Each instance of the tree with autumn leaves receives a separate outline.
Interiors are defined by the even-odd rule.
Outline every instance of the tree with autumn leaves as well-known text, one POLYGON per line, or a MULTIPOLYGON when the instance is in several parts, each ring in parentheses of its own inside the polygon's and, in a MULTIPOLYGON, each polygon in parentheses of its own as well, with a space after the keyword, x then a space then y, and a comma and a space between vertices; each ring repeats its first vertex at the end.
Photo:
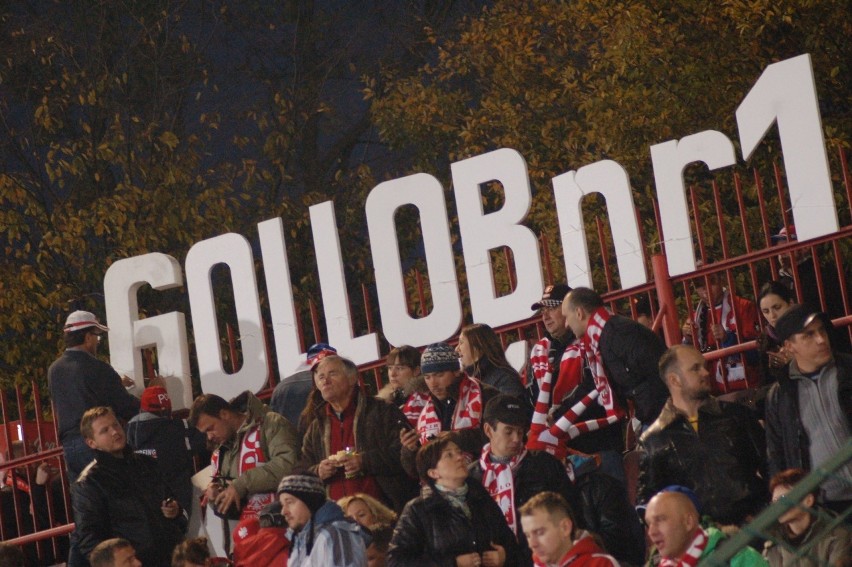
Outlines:
MULTIPOLYGON (((0 234, 6 258, 0 271, 0 382, 40 380, 59 351, 61 322, 72 307, 100 311, 104 271, 116 260, 156 250, 183 260, 193 242, 232 230, 256 241, 255 223, 278 215, 284 218, 297 304, 318 296, 307 206, 331 199, 335 203, 350 286, 373 281, 363 213, 366 194, 380 181, 422 170, 438 176, 449 189, 449 163, 501 147, 516 148, 527 160, 535 194, 528 225, 557 243, 550 178, 601 159, 615 159, 629 171, 643 217, 651 219, 652 179, 648 145, 711 128, 735 138, 734 110, 767 64, 806 52, 813 56, 827 143, 848 145, 852 133, 850 77, 852 24, 848 7, 834 2, 724 0, 720 3, 616 1, 371 2, 343 8, 320 2, 129 0, 125 2, 29 0, 0 8, 0 120, 4 135, 0 142, 0 234)), ((421 266, 418 225, 412 211, 402 211, 398 221, 406 267, 421 266)), ((140 303, 149 314, 188 309, 183 290, 155 294, 146 290, 140 303)), ((779 154, 771 138, 755 159, 769 162, 779 154)), ((500 191, 486 191, 487 207, 500 206, 500 191)), ((707 177, 699 170, 689 171, 697 184, 707 177)), ((226 299, 229 285, 217 283, 226 299)))

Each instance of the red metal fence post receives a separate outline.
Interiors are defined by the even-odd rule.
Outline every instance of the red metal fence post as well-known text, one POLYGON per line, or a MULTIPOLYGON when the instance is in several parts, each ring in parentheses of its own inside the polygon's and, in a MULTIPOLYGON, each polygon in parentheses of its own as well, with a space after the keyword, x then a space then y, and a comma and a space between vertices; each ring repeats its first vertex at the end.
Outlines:
POLYGON ((651 259, 653 270, 655 287, 659 304, 660 311, 663 312, 662 325, 667 346, 668 345, 680 344, 682 338, 681 331, 678 322, 677 310, 674 292, 671 280, 668 271, 666 258, 664 254, 654 254, 651 259))

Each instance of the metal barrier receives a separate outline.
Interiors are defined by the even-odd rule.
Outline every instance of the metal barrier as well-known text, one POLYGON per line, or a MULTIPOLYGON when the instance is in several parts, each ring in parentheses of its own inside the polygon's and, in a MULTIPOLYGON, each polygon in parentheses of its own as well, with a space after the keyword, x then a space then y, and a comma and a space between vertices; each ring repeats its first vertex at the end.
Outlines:
MULTIPOLYGON (((807 545, 800 548, 794 548, 772 535, 769 530, 778 520, 783 515, 792 508, 801 507, 799 503, 836 471, 852 460, 852 439, 850 439, 836 456, 815 469, 789 492, 786 497, 771 505, 737 533, 729 538, 710 556, 699 564, 703 567, 720 567, 728 565, 728 561, 755 538, 767 539, 796 553, 798 557, 808 556, 814 545, 834 528, 844 522, 852 513, 852 506, 837 516, 829 516, 824 511, 816 509, 807 509, 808 512, 822 517, 828 520, 826 527, 807 545)), ((814 563, 820 563, 814 559, 814 563)))
MULTIPOLYGON (((693 318, 694 297, 691 282, 717 276, 742 297, 756 297, 761 283, 780 276, 780 256, 808 255, 816 273, 821 306, 843 311, 843 315, 835 317, 835 325, 846 325, 845 333, 852 342, 852 295, 847 267, 852 266, 852 175, 844 149, 838 146, 835 164, 843 190, 835 193, 839 201, 840 229, 834 234, 805 242, 792 242, 775 247, 770 246, 772 233, 790 225, 782 174, 777 166, 769 183, 755 170, 751 171, 752 185, 746 188, 742 176, 735 170, 730 182, 736 201, 736 212, 722 209, 720 182, 711 182, 711 198, 706 200, 716 213, 700 215, 702 187, 689 186, 689 193, 699 258, 705 263, 693 273, 670 277, 664 255, 649 252, 656 251, 662 238, 656 201, 650 205, 637 201, 638 209, 653 210, 654 218, 639 223, 644 247, 642 251, 652 282, 626 290, 617 289, 617 276, 611 272, 611 232, 598 220, 594 237, 599 247, 600 262, 594 279, 609 307, 615 312, 636 317, 636 300, 644 296, 650 301, 654 329, 663 333, 668 345, 681 342, 681 321, 693 318), (827 305, 821 284, 827 273, 839 282, 842 306, 827 305), (746 220, 756 209, 759 222, 750 223, 746 220), (719 257, 717 261, 706 264, 713 252, 719 257), (765 195, 765 189, 773 182, 775 190, 765 195), (710 227, 715 224, 717 232, 709 235, 710 227), (719 242, 714 248, 708 244, 710 239, 719 242)), ((37 379, 29 387, 32 399, 25 402, 24 390, 18 385, 14 394, 20 421, 34 421, 38 427, 38 450, 32 450, 33 435, 22 428, 24 456, 0 465, 0 469, 24 467, 45 459, 55 459, 62 470, 62 487, 67 511, 70 507, 61 450, 44 451, 50 439, 44 433, 52 428, 42 403, 37 379)), ((511 342, 536 340, 545 333, 538 317, 531 318, 495 329, 505 347, 511 342)), ((422 272, 414 268, 408 275, 410 313, 428 313, 430 306, 422 272)), ((310 299, 306 308, 310 321, 307 332, 297 317, 302 345, 324 341, 317 303, 310 299)), ((58 525, 51 510, 51 528, 12 539, 18 545, 57 537, 72 530, 73 524, 58 525)), ((0 392, 0 411, 3 429, 0 439, 8 449, 12 444, 12 424, 6 392, 0 392)), ((369 284, 361 283, 366 332, 381 332, 376 328, 377 312, 371 303, 369 284)), ((372 388, 379 389, 383 383, 384 360, 378 360, 359 367, 372 388)), ((557 277, 551 243, 542 235, 540 239, 545 277, 551 284, 557 277)), ((740 340, 736 346, 704 353, 708 361, 743 353, 755 348, 754 340, 740 340)), ((38 526, 26 526, 23 518, 21 497, 13 483, 12 490, 17 534, 30 532, 38 526)), ((230 326, 227 333, 229 361, 236 372, 239 342, 230 326)), ((502 266, 507 269, 506 285, 511 289, 515 286, 511 255, 506 249, 502 266)), ((267 387, 260 395, 267 398, 276 382, 274 368, 270 367, 267 387)), ((153 353, 145 351, 146 372, 151 377, 155 372, 153 353)), ((797 263, 791 262, 796 291, 802 298, 797 263)), ((0 538, 7 539, 5 521, 0 517, 0 538)))

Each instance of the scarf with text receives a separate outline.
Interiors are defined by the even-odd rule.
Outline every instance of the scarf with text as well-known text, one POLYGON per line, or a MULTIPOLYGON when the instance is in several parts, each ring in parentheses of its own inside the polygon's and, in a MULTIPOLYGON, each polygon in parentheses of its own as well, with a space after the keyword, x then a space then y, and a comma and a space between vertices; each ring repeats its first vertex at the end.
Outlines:
POLYGON ((540 391, 530 431, 530 440, 526 447, 544 450, 559 458, 564 458, 566 451, 563 441, 573 439, 584 433, 595 431, 618 422, 624 418, 625 414, 615 401, 611 386, 605 372, 600 351, 599 341, 603 328, 612 315, 603 307, 596 310, 591 316, 579 350, 565 349, 568 360, 577 359, 581 365, 582 355, 586 359, 593 376, 595 388, 565 412, 551 427, 547 428, 547 411, 550 400, 550 386, 549 382, 540 391), (579 422, 579 418, 592 403, 597 403, 605 409, 607 417, 579 422))
MULTIPOLYGON (((725 339, 721 342, 715 340, 711 329, 710 312, 709 305, 702 300, 695 307, 694 320, 697 337, 695 337, 696 347, 703 353, 712 349, 711 340, 715 343, 716 348, 723 348, 725 339)), ((735 311, 732 295, 727 289, 723 294, 721 303, 713 308, 713 321, 721 325, 726 334, 731 333, 738 334, 735 311)), ((724 385, 726 381, 726 373, 729 382, 743 381, 742 385, 728 384, 728 387, 738 388, 738 386, 745 387, 745 377, 743 373, 730 372, 729 367, 738 365, 741 361, 739 354, 725 358, 724 364, 717 360, 710 368, 715 368, 715 379, 718 384, 724 385)))
MULTIPOLYGON (((263 466, 267 461, 261 445, 261 429, 262 423, 258 423, 249 429, 244 435, 241 443, 238 470, 239 476, 257 467, 263 466)), ((276 501, 275 492, 264 492, 249 495, 246 502, 242 506, 240 512, 240 519, 258 518, 263 508, 276 501)), ((212 470, 219 471, 220 459, 220 451, 214 451, 211 457, 212 470)))
POLYGON ((538 385, 539 389, 542 389, 542 384, 546 379, 549 383, 552 373, 552 367, 549 354, 551 343, 550 338, 544 337, 535 343, 531 349, 530 354, 530 365, 532 370, 532 374, 538 385))
POLYGON ((490 443, 487 443, 483 448, 479 463, 483 474, 482 483, 492 498, 498 505, 503 513, 510 528, 517 537, 518 533, 515 505, 514 473, 528 452, 524 450, 504 463, 492 461, 490 443))
MULTIPOLYGON (((451 424, 452 431, 479 427, 482 413, 482 396, 481 387, 478 381, 467 376, 463 376, 458 388, 458 398, 451 424)), ((441 432, 441 421, 438 416, 431 395, 419 415, 417 422, 417 428, 421 444, 426 443, 441 432)))
POLYGON ((665 557, 661 558, 660 567, 693 567, 697 565, 702 554, 707 544, 708 540, 707 535, 701 527, 697 527, 692 541, 684 554, 678 559, 665 557))

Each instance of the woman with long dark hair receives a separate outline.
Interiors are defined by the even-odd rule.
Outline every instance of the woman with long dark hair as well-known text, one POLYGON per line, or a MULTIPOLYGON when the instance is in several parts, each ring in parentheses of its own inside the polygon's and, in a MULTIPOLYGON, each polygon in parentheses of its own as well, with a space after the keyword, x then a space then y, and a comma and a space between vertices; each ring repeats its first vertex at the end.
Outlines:
POLYGON ((490 326, 478 323, 464 327, 461 332, 456 350, 461 360, 465 373, 499 390, 503 393, 514 396, 520 399, 524 399, 524 386, 517 371, 513 369, 506 358, 499 338, 490 326))

